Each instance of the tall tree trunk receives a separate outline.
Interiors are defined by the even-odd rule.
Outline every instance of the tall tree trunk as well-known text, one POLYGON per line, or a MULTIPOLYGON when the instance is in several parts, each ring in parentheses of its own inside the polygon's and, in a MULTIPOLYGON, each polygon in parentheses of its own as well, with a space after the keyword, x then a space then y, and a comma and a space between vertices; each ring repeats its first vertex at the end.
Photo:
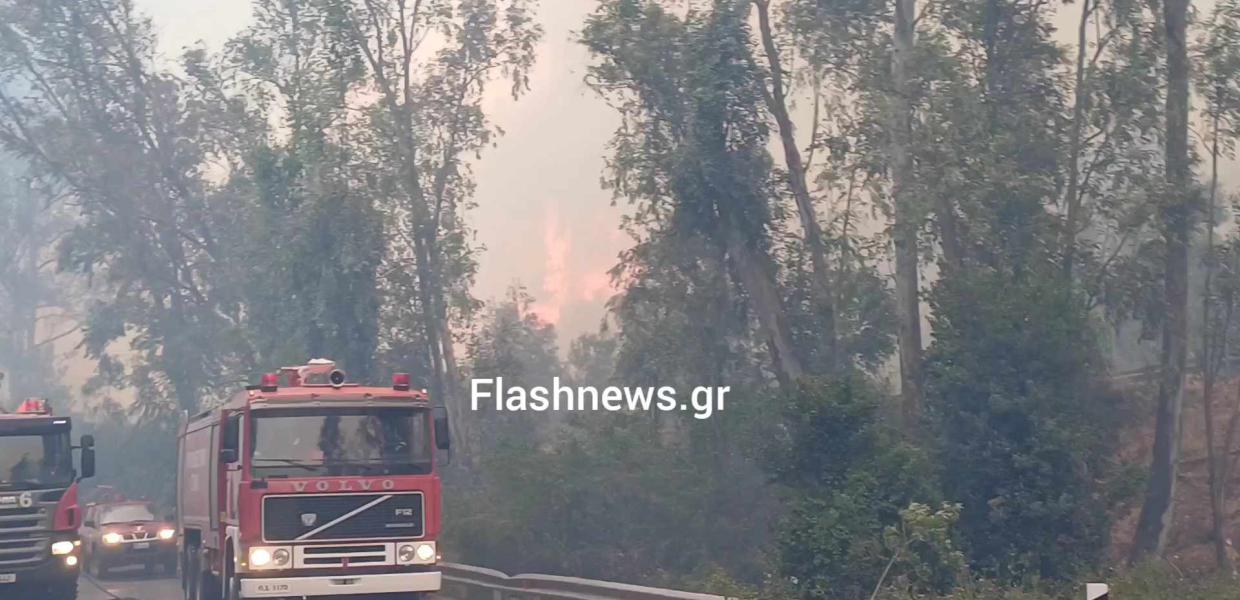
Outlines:
MULTIPOLYGON (((348 18, 346 28, 364 57, 380 93, 382 105, 391 120, 397 124, 393 137, 400 176, 399 181, 412 224, 410 236, 415 255, 418 278, 417 293, 422 312, 420 316, 425 334, 425 350, 431 363, 430 392, 435 401, 443 404, 449 413, 451 425, 462 446, 467 448, 469 437, 465 428, 465 408, 460 397, 453 397, 448 393, 456 389, 449 381, 456 372, 456 365, 447 363, 455 358, 450 350, 451 336, 437 308, 444 303, 443 293, 437 279, 438 229, 432 222, 431 208, 423 186, 418 144, 414 136, 412 107, 415 101, 410 72, 415 47, 405 38, 398 47, 388 49, 397 53, 403 66, 389 73, 381 51, 387 42, 380 32, 372 33, 380 53, 371 50, 369 27, 363 24, 367 19, 376 20, 379 7, 368 2, 360 21, 348 18)), ((407 31, 412 31, 417 21, 415 9, 411 15, 401 11, 399 17, 402 39, 407 31)))
POLYGON ((947 194, 939 194, 935 201, 935 222, 943 255, 943 273, 948 276, 964 266, 964 251, 954 202, 947 194))
POLYGON ((1174 511, 1174 498, 1180 449, 1182 401, 1186 362, 1189 254, 1188 250, 1192 219, 1188 146, 1189 68, 1187 57, 1186 34, 1189 0, 1166 0, 1163 5, 1167 52, 1167 78, 1165 152, 1165 173, 1167 192, 1171 196, 1162 212, 1166 253, 1164 292, 1166 314, 1164 320, 1160 361, 1161 371, 1152 462, 1145 499, 1136 530, 1130 562, 1163 554, 1174 511))
POLYGON ((780 295, 769 256, 754 247, 734 224, 727 219, 727 215, 722 215, 720 226, 724 229, 724 242, 733 267, 752 304, 758 320, 759 327, 772 354, 772 360, 781 388, 790 389, 804 374, 804 368, 797 355, 785 317, 780 295))
MULTIPOLYGON (((1233 464, 1232 450, 1235 446, 1235 440, 1240 424, 1240 386, 1238 386, 1235 397, 1230 407, 1230 414, 1218 459, 1217 498, 1217 509, 1220 516, 1221 526, 1215 533, 1222 542, 1222 551, 1224 555, 1224 564, 1228 573, 1234 576, 1236 572, 1236 566, 1233 559, 1230 535, 1228 503, 1227 492, 1229 488, 1233 464)), ((1231 309, 1225 319, 1229 331, 1231 320, 1231 309)))
POLYGON ((893 237, 895 256, 895 283, 901 382, 901 410, 906 430, 913 431, 919 418, 922 396, 921 368, 922 364, 922 340, 919 295, 919 267, 917 243, 920 221, 912 187, 914 174, 911 152, 912 103, 908 69, 915 41, 914 25, 916 0, 895 0, 895 23, 893 41, 891 110, 890 119, 890 168, 892 173, 893 237))
POLYGON ((1216 448, 1215 441, 1214 392, 1218 374, 1226 356, 1228 328, 1223 327, 1215 328, 1209 319, 1212 299, 1212 276, 1215 268, 1214 251, 1215 218, 1217 194, 1220 121, 1219 109, 1215 107, 1212 117, 1211 174, 1206 218, 1205 268, 1202 293, 1202 347, 1201 358, 1203 385, 1203 411, 1207 449, 1208 480, 1211 511, 1212 535, 1217 567, 1220 571, 1229 572, 1233 570, 1228 550, 1229 538, 1225 506, 1226 494, 1220 454, 1224 456, 1230 452, 1230 447, 1216 448))
POLYGON ((1081 200, 1079 191, 1080 171, 1079 167, 1085 111, 1088 95, 1085 89, 1085 74, 1088 36, 1088 24, 1095 4, 1093 0, 1083 0, 1080 19, 1078 24, 1076 66, 1074 91, 1073 115, 1069 143, 1068 180, 1065 195, 1066 220, 1063 227, 1061 247, 1063 271, 1070 281, 1073 273, 1080 223, 1081 200))
POLYGON ((833 370, 840 362, 837 356, 838 336, 836 328, 835 301, 822 233, 807 182, 806 168, 795 138, 795 128, 788 111, 784 77, 779 51, 775 42, 770 21, 770 0, 753 0, 758 16, 760 32, 770 72, 771 88, 765 95, 766 103, 777 124, 785 159, 788 182, 792 191, 814 272, 814 283, 823 313, 824 326, 822 332, 828 363, 828 370, 833 370))

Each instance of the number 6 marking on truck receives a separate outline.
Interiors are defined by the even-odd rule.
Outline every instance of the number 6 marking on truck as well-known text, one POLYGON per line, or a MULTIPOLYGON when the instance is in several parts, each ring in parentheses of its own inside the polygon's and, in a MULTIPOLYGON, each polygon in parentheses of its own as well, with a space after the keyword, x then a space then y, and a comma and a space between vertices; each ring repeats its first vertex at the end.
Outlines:
POLYGON ((24 508, 29 508, 33 506, 33 497, 31 492, 24 492, 19 496, 18 503, 19 507, 24 508))

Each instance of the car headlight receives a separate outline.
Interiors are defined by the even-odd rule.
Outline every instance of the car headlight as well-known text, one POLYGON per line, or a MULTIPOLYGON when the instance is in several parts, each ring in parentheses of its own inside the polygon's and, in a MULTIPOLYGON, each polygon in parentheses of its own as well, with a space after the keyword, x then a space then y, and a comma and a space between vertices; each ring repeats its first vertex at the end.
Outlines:
POLYGON ((56 541, 51 546, 51 551, 53 555, 66 555, 72 553, 75 547, 74 543, 71 541, 56 541))
POLYGON ((399 563, 404 564, 434 564, 437 559, 437 554, 435 542, 415 542, 399 545, 397 549, 397 558, 399 563))
POLYGON ((161 540, 167 540, 171 539, 175 536, 176 532, 174 529, 166 528, 159 531, 158 535, 161 540))
POLYGON ((251 568, 258 569, 265 569, 282 568, 288 566, 291 560, 291 554, 289 549, 281 547, 254 547, 249 550, 248 559, 248 563, 251 568))
POLYGON ((120 543, 123 541, 123 537, 121 534, 114 532, 107 532, 102 536, 102 540, 104 544, 109 545, 115 545, 120 543))

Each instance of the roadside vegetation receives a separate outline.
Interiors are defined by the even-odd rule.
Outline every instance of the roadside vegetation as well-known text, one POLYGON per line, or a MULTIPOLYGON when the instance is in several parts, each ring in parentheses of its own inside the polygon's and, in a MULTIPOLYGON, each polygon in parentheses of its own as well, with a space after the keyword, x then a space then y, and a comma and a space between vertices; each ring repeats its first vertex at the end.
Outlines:
POLYGON ((451 413, 457 450, 445 474, 449 558, 513 572, 540 572, 705 590, 767 600, 1078 597, 1083 581, 1110 581, 1114 598, 1234 598, 1232 535, 1240 382, 1232 360, 1240 333, 1240 230, 1236 227, 1235 146, 1240 134, 1240 3, 1010 0, 595 0, 574 35, 588 57, 583 82, 618 118, 612 140, 584 151, 607 154, 602 183, 626 211, 617 226, 631 242, 609 271, 614 291, 599 329, 564 342, 524 287, 484 300, 471 291, 482 254, 471 229, 477 166, 503 137, 485 99, 527 93, 543 34, 533 0, 253 0, 251 23, 219 51, 192 44, 179 57, 157 57, 158 30, 126 0, 0 0, 0 313, 0 356, 9 402, 28 395, 68 395, 100 438, 100 480, 157 500, 171 501, 175 424, 273 367, 330 355, 359 381, 410 370, 451 413), (579 386, 730 386, 728 408, 703 421, 675 413, 502 413, 468 410, 469 379, 502 377, 511 385, 546 385, 556 376, 579 386), (51 344, 58 334, 82 336, 78 350, 97 366, 85 389, 64 390, 51 344), (1147 366, 1144 377, 1114 377, 1147 366))

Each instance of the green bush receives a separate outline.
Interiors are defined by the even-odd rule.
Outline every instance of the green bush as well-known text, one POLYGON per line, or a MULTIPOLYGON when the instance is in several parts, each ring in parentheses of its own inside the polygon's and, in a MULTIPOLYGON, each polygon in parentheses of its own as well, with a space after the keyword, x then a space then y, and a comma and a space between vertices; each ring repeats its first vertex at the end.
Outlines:
POLYGON ((933 297, 935 339, 927 357, 927 406, 946 497, 963 504, 959 530, 974 571, 1009 583, 1066 578, 1093 569, 1106 554, 1110 523, 1107 511, 1111 497, 1109 480, 1117 473, 1113 453, 1120 406, 1114 395, 1095 386, 1093 376, 1104 371, 1086 309, 1058 279, 982 272, 959 276, 939 286, 933 297))
POLYGON ((924 526, 915 533, 901 527, 917 516, 909 511, 912 503, 936 504, 933 471, 925 458, 884 429, 879 419, 880 394, 859 374, 836 379, 809 381, 786 402, 784 432, 770 452, 771 473, 785 494, 786 510, 777 525, 778 574, 803 599, 868 598, 890 563, 886 580, 917 592, 950 590, 958 571, 946 530, 941 543, 901 542, 901 535, 926 535, 924 526), (899 545, 904 548, 896 561, 891 560, 899 545))

